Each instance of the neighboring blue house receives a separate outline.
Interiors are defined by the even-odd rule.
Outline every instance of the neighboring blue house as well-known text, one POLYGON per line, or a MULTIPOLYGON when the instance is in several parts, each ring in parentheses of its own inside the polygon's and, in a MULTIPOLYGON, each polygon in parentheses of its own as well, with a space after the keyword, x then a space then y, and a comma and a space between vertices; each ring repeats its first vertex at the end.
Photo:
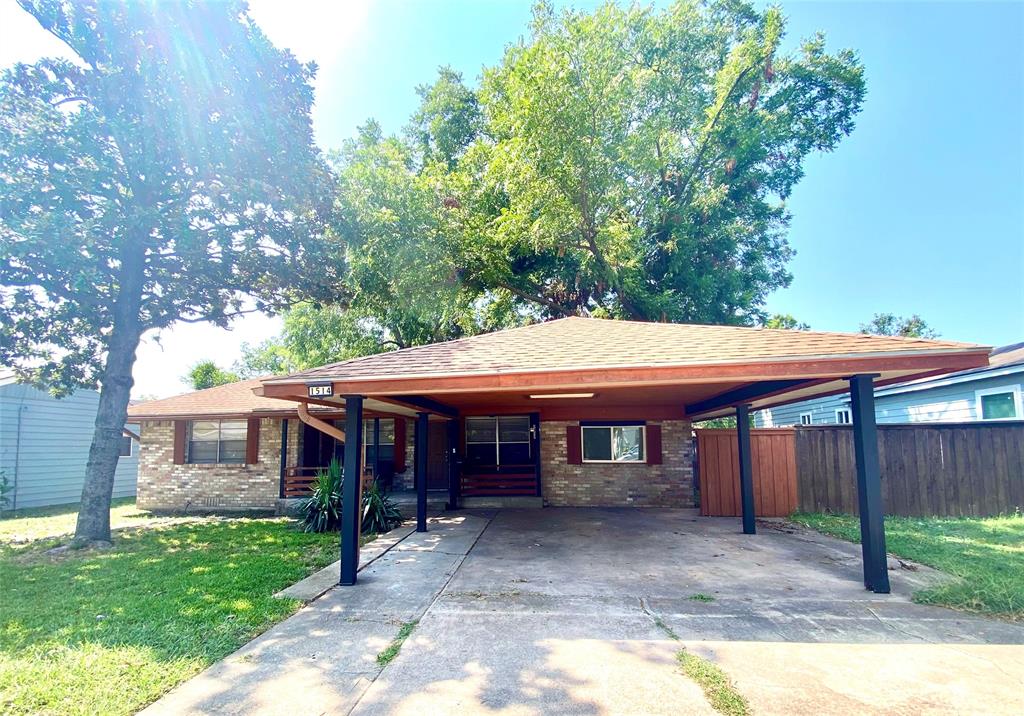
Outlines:
MULTIPOLYGON (((46 392, 16 382, 10 376, 0 376, 0 470, 6 478, 9 488, 6 509, 73 503, 80 500, 89 450, 93 434, 99 396, 95 390, 80 390, 58 401, 46 392)), ((125 436, 115 476, 113 497, 135 496, 138 467, 138 443, 125 436)), ((131 431, 138 436, 138 425, 128 425, 131 431)))
MULTIPOLYGON (((1024 419, 1022 396, 1024 389, 1024 342, 995 349, 990 356, 990 365, 986 367, 878 388, 875 392, 877 423, 948 422, 969 422, 985 420, 1024 419)), ((850 399, 848 393, 761 410, 755 413, 755 427, 777 427, 781 426, 843 424, 851 422, 850 399)))

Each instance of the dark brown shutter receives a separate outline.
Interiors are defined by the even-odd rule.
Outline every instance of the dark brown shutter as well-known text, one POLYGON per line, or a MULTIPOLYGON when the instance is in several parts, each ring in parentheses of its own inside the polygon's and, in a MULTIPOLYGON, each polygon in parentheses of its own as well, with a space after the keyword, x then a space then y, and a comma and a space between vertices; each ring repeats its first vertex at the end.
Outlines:
POLYGON ((406 468, 406 418, 395 418, 394 431, 394 449, 393 470, 395 474, 404 472, 406 468))
POLYGON ((186 457, 187 421, 183 420, 174 420, 174 427, 173 450, 173 463, 179 465, 185 463, 186 457))
POLYGON ((660 425, 647 425, 645 429, 646 437, 646 463, 649 465, 658 465, 662 464, 662 438, 660 425))
POLYGON ((246 456, 245 460, 246 464, 255 464, 259 462, 259 442, 260 422, 260 418, 252 418, 247 420, 246 449, 246 456))
POLYGON ((566 451, 567 463, 571 465, 582 465, 582 459, 581 427, 577 425, 569 425, 566 429, 567 442, 566 445, 566 451))

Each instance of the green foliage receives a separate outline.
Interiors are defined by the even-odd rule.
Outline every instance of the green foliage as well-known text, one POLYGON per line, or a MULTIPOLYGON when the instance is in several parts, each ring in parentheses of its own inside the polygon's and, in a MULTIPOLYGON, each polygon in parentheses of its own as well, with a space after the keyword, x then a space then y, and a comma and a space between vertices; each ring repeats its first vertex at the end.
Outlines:
POLYGON ((476 139, 483 125, 483 119, 476 94, 464 84, 461 74, 446 66, 439 69, 437 80, 431 85, 421 85, 415 89, 421 101, 408 126, 406 132, 422 163, 442 162, 448 169, 454 169, 458 160, 467 147, 476 139))
MULTIPOLYGON (((914 593, 914 600, 921 603, 936 604, 969 611, 1000 615, 1015 620, 1024 620, 1024 514, 985 518, 885 517, 886 543, 888 551, 895 555, 931 566, 955 577, 952 582, 914 593)), ((853 515, 795 514, 793 520, 824 533, 854 542, 860 541, 859 519, 853 515)))
POLYGON ((885 336, 892 336, 929 339, 938 338, 940 334, 929 326, 926 321, 916 314, 907 317, 897 316, 891 313, 876 313, 871 321, 860 326, 861 333, 885 336))
POLYGON ((304 534, 286 519, 206 518, 200 521, 153 529, 131 529, 116 533, 113 550, 80 550, 57 558, 42 553, 54 543, 47 541, 23 547, 0 546, 0 624, 0 700, 4 714, 132 715, 177 685, 232 652, 298 608, 298 601, 276 599, 271 595, 337 559, 337 535, 304 534))
POLYGON ((11 500, 9 493, 13 491, 13 487, 3 470, 0 470, 0 512, 1 512, 9 508, 11 500))
POLYGON ((255 308, 269 308, 283 299, 304 263, 317 263, 311 239, 320 233, 319 211, 327 206, 329 175, 311 138, 312 68, 274 47, 245 14, 244 3, 67 3, 56 0, 24 0, 23 7, 76 54, 79 62, 44 59, 33 65, 19 64, 0 73, 0 284, 0 359, 59 392, 98 384, 106 350, 125 350, 114 338, 126 335, 132 346, 144 330, 165 328, 177 320, 209 320, 222 326, 248 302, 255 308))
POLYGON ((213 360, 202 360, 193 365, 184 379, 195 390, 199 390, 240 381, 239 375, 234 372, 220 369, 213 360))
POLYGON ((401 512, 395 503, 381 491, 375 480, 364 493, 362 499, 362 509, 361 530, 362 534, 382 534, 400 525, 404 519, 401 512))
POLYGON ((773 329, 794 330, 801 330, 805 331, 810 330, 809 324, 799 321, 790 314, 773 314, 762 323, 763 328, 773 329))
POLYGON ((586 312, 624 318, 745 324, 762 318, 765 295, 790 281, 785 265, 791 253, 784 236, 789 219, 783 202, 803 174, 803 162, 811 152, 832 150, 851 129, 864 95, 863 69, 853 52, 827 53, 821 37, 811 38, 792 56, 778 51, 785 24, 777 8, 760 12, 744 3, 677 2, 665 9, 607 4, 593 12, 555 11, 545 4, 537 6, 529 37, 509 48, 500 64, 485 71, 479 99, 485 122, 481 137, 466 150, 458 169, 468 177, 458 182, 467 279, 498 292, 508 292, 519 307, 548 317, 586 312))
POLYGON ((708 603, 715 601, 714 597, 706 594, 700 593, 696 593, 689 596, 688 599, 701 602, 708 603))
POLYGON ((243 341, 240 346, 241 358, 234 364, 234 369, 242 378, 249 378, 290 373, 300 369, 300 365, 295 362, 284 346, 280 344, 276 338, 269 338, 255 345, 243 341))
POLYGON ((337 532, 340 528, 341 521, 343 470, 337 459, 333 459, 328 467, 317 471, 316 479, 312 486, 312 494, 301 501, 298 509, 304 531, 317 533, 330 532, 337 532))

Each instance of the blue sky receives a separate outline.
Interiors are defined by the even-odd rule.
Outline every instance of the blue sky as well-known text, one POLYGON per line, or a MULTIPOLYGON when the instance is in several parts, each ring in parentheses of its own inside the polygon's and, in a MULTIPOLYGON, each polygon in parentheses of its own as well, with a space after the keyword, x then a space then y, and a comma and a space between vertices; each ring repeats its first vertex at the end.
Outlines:
MULTIPOLYGON (((830 48, 850 47, 858 51, 866 67, 868 94, 854 133, 832 154, 813 157, 806 165, 806 176, 787 203, 794 216, 789 239, 798 254, 791 264, 793 286, 771 295, 769 311, 791 313, 816 329, 854 331, 875 312, 919 313, 946 338, 996 345, 1024 340, 1024 43, 1024 3, 942 3, 784 2, 790 46, 818 30, 825 32, 830 48)), ((382 0, 376 3, 251 0, 253 16, 275 43, 321 65, 314 118, 318 140, 324 148, 335 148, 369 117, 377 118, 387 131, 399 131, 416 105, 415 85, 431 82, 438 65, 450 64, 474 82, 483 66, 498 62, 505 46, 525 33, 530 14, 529 3, 506 0, 382 0)), ((139 350, 136 394, 170 394, 181 388, 166 380, 200 358, 211 357, 229 366, 241 340, 257 341, 277 331, 278 319, 251 316, 229 333, 210 326, 180 326, 164 332, 159 343, 148 339, 139 350)), ((60 50, 9 0, 0 0, 0 66, 60 50)))

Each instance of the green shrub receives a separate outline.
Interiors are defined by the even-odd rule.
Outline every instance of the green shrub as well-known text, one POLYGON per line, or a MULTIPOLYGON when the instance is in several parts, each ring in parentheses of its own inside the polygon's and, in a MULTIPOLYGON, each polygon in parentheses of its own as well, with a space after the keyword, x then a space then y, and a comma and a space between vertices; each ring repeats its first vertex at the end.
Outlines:
POLYGON ((340 527, 341 516, 343 471, 337 459, 333 459, 326 470, 318 470, 311 496, 303 499, 299 506, 299 511, 304 532, 315 533, 337 531, 340 527))
POLYGON ((375 480, 363 496, 361 529, 363 534, 380 534, 388 531, 401 524, 403 517, 399 509, 380 489, 375 480))
MULTIPOLYGON (((325 470, 319 470, 313 483, 311 496, 303 500, 298 507, 304 532, 319 533, 339 530, 341 525, 342 503, 342 487, 344 480, 344 472, 339 462, 335 458, 325 470)), ((364 494, 362 500, 361 533, 366 534, 377 534, 389 531, 404 520, 397 506, 382 492, 375 481, 364 494)))

